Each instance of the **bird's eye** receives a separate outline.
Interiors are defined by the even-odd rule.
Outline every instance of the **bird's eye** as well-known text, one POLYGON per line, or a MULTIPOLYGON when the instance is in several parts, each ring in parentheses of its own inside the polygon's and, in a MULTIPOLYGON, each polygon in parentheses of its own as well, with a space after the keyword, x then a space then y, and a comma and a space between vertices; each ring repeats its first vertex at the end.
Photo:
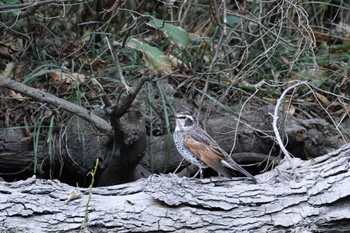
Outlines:
POLYGON ((182 119, 186 119, 186 116, 178 116, 175 118, 182 119))
POLYGON ((184 126, 192 126, 194 123, 193 119, 189 118, 186 118, 184 126))

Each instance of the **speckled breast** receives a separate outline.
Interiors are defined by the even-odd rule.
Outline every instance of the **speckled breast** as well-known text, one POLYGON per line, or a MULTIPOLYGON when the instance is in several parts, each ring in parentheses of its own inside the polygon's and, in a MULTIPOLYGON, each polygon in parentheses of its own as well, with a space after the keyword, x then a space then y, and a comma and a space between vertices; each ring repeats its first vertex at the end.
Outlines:
POLYGON ((177 149, 179 152, 183 157, 185 159, 191 163, 201 168, 207 168, 208 166, 199 160, 196 155, 189 151, 183 143, 182 135, 182 131, 175 131, 173 135, 175 144, 177 149))

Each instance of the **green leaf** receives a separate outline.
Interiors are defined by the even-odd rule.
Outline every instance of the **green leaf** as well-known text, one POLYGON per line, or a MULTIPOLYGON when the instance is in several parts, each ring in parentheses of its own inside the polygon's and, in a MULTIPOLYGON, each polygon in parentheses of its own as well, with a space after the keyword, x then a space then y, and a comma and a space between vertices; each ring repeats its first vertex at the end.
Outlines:
POLYGON ((6 3, 9 4, 14 5, 15 4, 19 4, 20 2, 20 0, 7 0, 6 3))
POLYGON ((134 49, 143 53, 143 58, 145 61, 148 68, 157 75, 161 76, 170 74, 172 72, 172 68, 171 63, 169 57, 160 50, 157 48, 133 38, 131 38, 127 41, 126 46, 133 49, 134 49))
POLYGON ((156 29, 161 30, 164 34, 170 41, 171 43, 175 44, 181 48, 186 47, 190 44, 190 37, 188 33, 183 29, 180 27, 175 26, 158 19, 153 18, 146 24, 156 29))
POLYGON ((227 25, 231 27, 235 27, 233 26, 237 25, 241 24, 241 18, 237 16, 234 16, 230 15, 228 16, 227 17, 227 25))
MULTIPOLYGON (((22 2, 19 0, 6 0, 8 1, 3 2, 5 1, 0 1, 0 6, 7 5, 5 4, 12 5, 19 4, 22 2)), ((14 9, 16 10, 11 10, 10 13, 15 16, 19 16, 21 14, 21 10, 19 9, 14 9)))
POLYGON ((91 36, 93 33, 93 32, 89 27, 86 31, 85 29, 83 36, 81 38, 81 42, 82 40, 83 44, 85 44, 90 41, 91 37, 91 36))

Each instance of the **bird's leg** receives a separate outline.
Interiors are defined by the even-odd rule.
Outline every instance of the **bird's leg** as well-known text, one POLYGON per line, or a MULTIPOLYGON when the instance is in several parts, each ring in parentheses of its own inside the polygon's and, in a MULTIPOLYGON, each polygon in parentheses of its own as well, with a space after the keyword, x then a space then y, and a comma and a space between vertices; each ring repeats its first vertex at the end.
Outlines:
POLYGON ((200 168, 199 172, 200 170, 200 179, 203 179, 203 169, 200 168))
POLYGON ((199 168, 199 169, 192 178, 195 178, 200 172, 200 177, 202 180, 203 176, 203 173, 201 168, 199 168))
POLYGON ((180 163, 177 167, 173 173, 174 175, 176 173, 181 166, 183 161, 184 161, 184 158, 183 158, 180 163))

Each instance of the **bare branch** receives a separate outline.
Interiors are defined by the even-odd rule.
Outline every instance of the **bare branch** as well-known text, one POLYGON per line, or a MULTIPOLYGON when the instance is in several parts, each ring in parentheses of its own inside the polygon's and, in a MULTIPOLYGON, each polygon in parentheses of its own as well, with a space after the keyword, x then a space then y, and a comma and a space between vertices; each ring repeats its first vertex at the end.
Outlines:
POLYGON ((278 129, 277 125, 279 117, 279 109, 281 105, 286 94, 291 90, 301 85, 305 85, 307 83, 305 82, 299 82, 296 84, 291 86, 284 90, 284 91, 280 97, 277 101, 274 111, 273 118, 273 129, 276 136, 276 138, 277 142, 286 158, 291 162, 291 157, 289 154, 289 153, 285 147, 278 129))
POLYGON ((109 123, 92 112, 78 105, 72 103, 63 99, 57 97, 52 94, 41 91, 35 88, 33 88, 13 80, 4 77, 0 75, 0 87, 7 88, 15 91, 30 97, 36 100, 43 102, 48 103, 61 108, 82 118, 88 121, 94 125, 97 129, 104 133, 108 133, 112 131, 112 127, 109 123))

